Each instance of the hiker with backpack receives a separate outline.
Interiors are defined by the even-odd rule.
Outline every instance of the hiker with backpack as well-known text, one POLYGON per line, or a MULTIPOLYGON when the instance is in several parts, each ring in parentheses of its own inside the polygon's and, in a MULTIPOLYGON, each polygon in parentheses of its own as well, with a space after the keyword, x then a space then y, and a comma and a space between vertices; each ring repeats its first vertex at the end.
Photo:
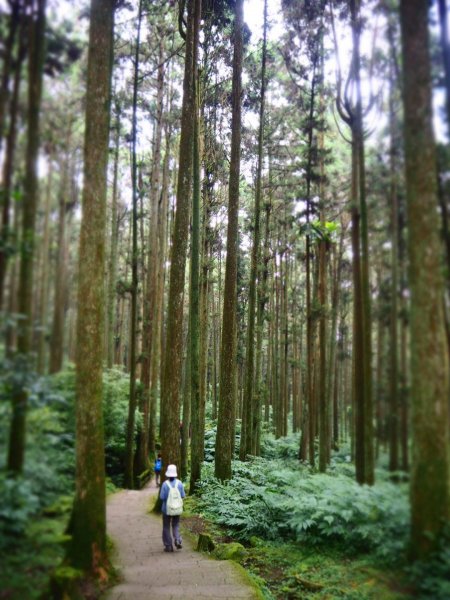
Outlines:
POLYGON ((156 486, 160 486, 160 478, 162 466, 162 460, 161 455, 159 452, 158 454, 154 464, 155 480, 155 482, 156 486))
POLYGON ((183 509, 183 499, 185 496, 185 491, 182 482, 177 479, 177 466, 172 464, 168 466, 165 476, 168 478, 161 487, 160 497, 162 501, 163 527, 162 538, 165 552, 174 552, 173 543, 177 549, 182 549, 182 539, 180 535, 179 528, 180 516, 183 509))

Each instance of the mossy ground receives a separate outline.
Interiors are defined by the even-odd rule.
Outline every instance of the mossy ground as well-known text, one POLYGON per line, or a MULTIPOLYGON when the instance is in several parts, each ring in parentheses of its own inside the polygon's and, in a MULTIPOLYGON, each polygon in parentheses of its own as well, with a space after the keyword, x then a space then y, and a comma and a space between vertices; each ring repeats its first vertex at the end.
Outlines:
MULTIPOLYGON (((393 568, 380 564, 373 555, 352 556, 338 547, 331 548, 313 547, 291 542, 274 542, 253 538, 241 563, 259 586, 265 598, 281 600, 332 600, 336 599, 355 600, 406 600, 415 597, 415 592, 401 567, 393 568)), ((182 519, 183 527, 192 535, 207 533, 218 543, 231 542, 232 538, 222 529, 195 514, 195 498, 189 498, 186 504, 186 512, 182 519)))

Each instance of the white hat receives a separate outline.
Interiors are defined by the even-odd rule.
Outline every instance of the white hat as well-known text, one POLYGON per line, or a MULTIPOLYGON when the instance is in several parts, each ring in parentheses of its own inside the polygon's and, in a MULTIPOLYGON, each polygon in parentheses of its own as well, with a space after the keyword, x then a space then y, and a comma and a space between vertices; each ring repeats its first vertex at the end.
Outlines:
POLYGON ((172 464, 167 467, 167 472, 166 470, 165 476, 169 478, 174 477, 176 478, 177 476, 177 469, 176 465, 172 464))

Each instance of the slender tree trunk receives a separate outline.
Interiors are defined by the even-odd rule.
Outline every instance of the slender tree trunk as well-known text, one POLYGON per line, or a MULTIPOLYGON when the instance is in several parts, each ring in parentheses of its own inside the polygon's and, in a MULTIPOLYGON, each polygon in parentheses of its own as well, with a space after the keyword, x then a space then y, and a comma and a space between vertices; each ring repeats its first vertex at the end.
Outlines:
MULTIPOLYGON (((17 63, 15 69, 13 91, 10 106, 10 113, 9 126, 6 144, 5 156, 3 166, 2 203, 1 247, 0 250, 0 310, 3 308, 5 283, 8 257, 8 248, 11 244, 13 240, 10 229, 11 193, 17 133, 18 103, 22 76, 22 66, 26 51, 25 28, 22 24, 19 46, 17 63)), ((0 117, 0 139, 1 137, 1 119, 0 117)))
POLYGON ((4 44, 3 57, 3 68, 1 77, 0 92, 0 150, 2 149, 2 145, 4 134, 4 130, 5 116, 7 109, 9 94, 9 83, 11 71, 11 67, 13 60, 13 52, 16 35, 20 24, 21 0, 13 0, 9 3, 11 7, 11 13, 8 25, 8 33, 4 44))
MULTIPOLYGON (((45 29, 45 0, 30 0, 31 15, 30 20, 28 56, 28 94, 26 167, 24 187, 24 198, 22 228, 22 239, 27 242, 22 245, 18 296, 18 309, 23 318, 18 332, 17 351, 24 361, 30 361, 32 330, 33 278, 35 239, 35 224, 37 208, 38 194, 37 162, 39 146, 39 122, 42 86, 42 76, 44 57, 45 29)), ((12 418, 10 430, 8 462, 8 470, 16 474, 21 473, 24 465, 25 452, 26 414, 28 391, 23 388, 16 391, 12 398, 12 418)))
POLYGON ((143 0, 139 0, 137 34, 134 61, 134 77, 132 111, 132 171, 131 175, 132 183, 132 239, 131 262, 132 275, 131 292, 131 308, 129 334, 130 344, 130 355, 129 359, 130 369, 130 379, 129 406, 127 424, 125 465, 124 484, 128 489, 134 488, 134 449, 135 427, 135 413, 137 404, 136 393, 136 351, 137 341, 136 330, 137 326, 138 276, 138 243, 137 239, 138 215, 138 181, 136 147, 137 129, 137 104, 139 69, 139 58, 143 0))
POLYGON ((107 336, 107 367, 111 369, 115 361, 115 342, 116 316, 116 305, 117 301, 116 292, 117 266, 118 234, 118 177, 119 155, 121 124, 121 106, 117 105, 117 111, 115 129, 114 171, 113 178, 111 218, 110 243, 110 251, 108 273, 107 336))
POLYGON ((405 118, 405 146, 408 222, 409 228, 408 245, 410 265, 411 313, 411 396, 413 450, 410 493, 412 510, 411 549, 413 557, 425 558, 437 547, 440 534, 450 522, 450 469, 448 401, 449 395, 449 360, 443 306, 444 284, 442 274, 442 257, 437 210, 437 187, 435 146, 433 138, 428 23, 428 0, 402 0, 400 4, 402 36, 404 81, 403 98, 405 118))
POLYGON ((262 372, 262 347, 264 328, 265 313, 268 294, 268 265, 270 258, 269 238, 270 226, 271 202, 266 202, 265 213, 265 226, 263 258, 260 274, 258 278, 258 296, 257 319, 256 358, 256 371, 255 375, 256 393, 256 397, 254 417, 254 429, 256 432, 256 446, 252 449, 252 453, 256 455, 260 455, 260 426, 261 418, 263 389, 267 390, 267 383, 263 387, 262 372))
POLYGON ((353 333, 352 340, 353 370, 352 397, 354 428, 354 442, 356 473, 356 478, 359 483, 365 483, 364 470, 364 393, 363 332, 363 320, 361 270, 360 241, 360 213, 358 205, 358 181, 359 161, 355 140, 353 140, 352 149, 352 204, 351 208, 352 220, 351 236, 353 261, 352 259, 353 283, 353 333))
POLYGON ((42 245, 42 254, 40 299, 39 305, 40 307, 40 314, 39 319, 40 329, 38 337, 37 350, 37 370, 39 374, 44 374, 45 370, 46 348, 47 322, 49 287, 49 258, 50 236, 50 229, 49 225, 50 217, 50 208, 52 196, 53 168, 52 154, 48 156, 49 170, 47 178, 47 184, 42 245))
POLYGON ((399 414, 398 407, 398 207, 397 174, 398 169, 396 151, 398 140, 394 101, 394 79, 391 65, 391 73, 389 107, 390 134, 391 138, 390 159, 390 191, 391 213, 391 269, 392 275, 390 329, 390 356, 389 409, 389 469, 396 472, 399 466, 398 453, 399 414))
POLYGON ((152 343, 151 368, 150 379, 150 410, 149 439, 148 443, 150 453, 154 453, 156 446, 156 435, 157 407, 158 388, 161 363, 161 359, 163 348, 162 344, 163 330, 163 312, 166 254, 167 254, 167 226, 169 191, 169 166, 171 146, 171 131, 169 127, 166 132, 166 145, 163 169, 163 174, 161 194, 158 212, 159 260, 157 272, 157 289, 155 311, 155 325, 153 329, 154 339, 152 343))
POLYGON ((109 0, 92 0, 87 77, 86 104, 86 123, 84 147, 84 184, 82 204, 83 210, 80 236, 79 265, 77 339, 76 404, 77 453, 76 458, 76 492, 69 530, 71 537, 68 554, 74 567, 98 574, 106 558, 106 514, 104 440, 102 404, 102 383, 104 324, 104 271, 107 177, 111 78, 113 43, 114 4, 109 0))
POLYGON ((70 135, 68 135, 69 143, 67 149, 67 154, 61 169, 62 175, 60 184, 59 197, 58 236, 58 248, 55 271, 56 271, 54 291, 54 299, 53 320, 50 349, 49 372, 51 374, 59 372, 62 368, 63 358, 64 330, 64 325, 66 286, 66 235, 65 231, 66 217, 66 206, 69 187, 68 183, 69 175, 69 162, 70 135))
POLYGON ((191 427, 192 417, 192 383, 191 370, 192 366, 191 353, 191 345, 189 341, 191 337, 190 329, 190 325, 189 323, 187 338, 188 342, 186 345, 186 354, 184 362, 184 375, 182 399, 182 417, 181 440, 181 478, 184 479, 188 476, 189 470, 189 432, 191 427))
POLYGON ((253 242, 251 254, 251 268, 249 286, 248 315, 246 352, 246 363, 245 390, 244 395, 245 427, 241 433, 241 459, 255 450, 256 428, 259 422, 257 416, 259 391, 256 387, 260 384, 257 380, 255 389, 255 330, 257 286, 257 274, 259 265, 260 249, 260 236, 261 188, 263 153, 266 76, 267 23, 267 0, 264 0, 264 18, 260 98, 258 142, 258 157, 256 178, 255 207, 253 233, 253 242))
POLYGON ((232 115, 232 132, 229 189, 227 244, 222 335, 221 350, 220 397, 215 456, 215 476, 222 480, 231 479, 231 464, 234 448, 234 430, 236 371, 236 362, 237 274, 238 231, 241 125, 241 83, 243 52, 243 0, 236 0, 234 28, 234 45, 233 68, 232 97, 233 108, 232 115))
POLYGON ((200 104, 198 65, 198 48, 201 13, 201 0, 197 0, 195 4, 194 25, 193 87, 194 91, 193 136, 193 180, 192 213, 191 258, 190 287, 190 324, 191 394, 192 416, 191 467, 190 490, 193 491, 197 482, 201 479, 201 464, 203 460, 202 451, 202 440, 204 432, 200 394, 200 232, 200 138, 199 115, 200 104))
POLYGON ((138 464, 141 471, 145 470, 148 466, 149 441, 150 407, 152 401, 151 394, 151 378, 153 354, 156 350, 157 338, 155 334, 157 310, 157 298, 159 279, 158 271, 160 264, 159 257, 158 218, 159 200, 161 192, 160 180, 161 162, 161 150, 163 125, 164 78, 163 46, 161 39, 159 49, 159 63, 157 83, 157 97, 156 102, 157 108, 155 128, 153 160, 150 196, 150 222, 149 249, 144 302, 143 329, 143 347, 142 380, 144 397, 143 410, 143 424, 140 434, 141 440, 138 464))

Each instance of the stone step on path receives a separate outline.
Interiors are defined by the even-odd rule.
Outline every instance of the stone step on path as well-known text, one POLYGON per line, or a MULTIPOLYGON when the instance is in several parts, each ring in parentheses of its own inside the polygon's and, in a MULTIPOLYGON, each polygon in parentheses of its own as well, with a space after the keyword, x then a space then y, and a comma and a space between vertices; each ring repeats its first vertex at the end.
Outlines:
POLYGON ((108 534, 114 542, 116 551, 113 557, 113 563, 120 573, 122 582, 106 593, 105 600, 196 600, 200 599, 221 600, 256 600, 259 596, 255 589, 251 586, 235 564, 230 561, 216 561, 194 550, 189 540, 184 537, 182 550, 167 553, 163 552, 162 535, 162 516, 148 513, 149 508, 158 491, 153 482, 141 491, 124 490, 115 494, 108 499, 107 508, 107 524, 108 534))

